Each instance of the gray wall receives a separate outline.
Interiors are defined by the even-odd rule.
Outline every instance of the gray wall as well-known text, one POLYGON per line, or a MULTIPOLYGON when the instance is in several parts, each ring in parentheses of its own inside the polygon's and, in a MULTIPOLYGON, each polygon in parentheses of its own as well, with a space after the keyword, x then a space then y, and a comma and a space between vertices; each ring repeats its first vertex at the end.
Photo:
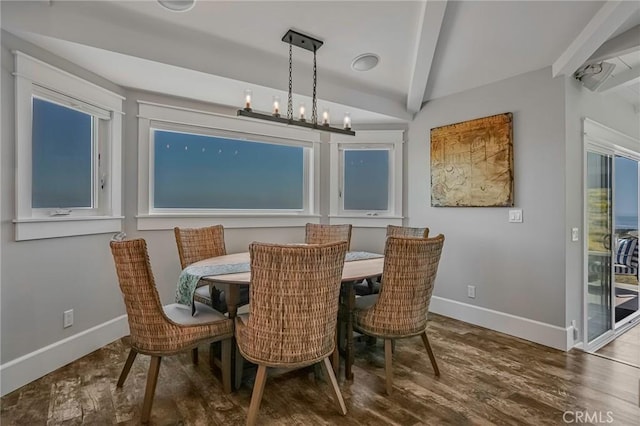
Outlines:
POLYGON ((565 160, 564 137, 564 81, 552 78, 550 69, 546 68, 475 89, 428 102, 410 124, 408 148, 408 224, 429 226, 432 234, 443 233, 446 238, 434 295, 558 326, 565 327, 565 275, 564 174, 565 160), (430 207, 429 137, 431 128, 505 112, 513 112, 515 207, 523 209, 524 223, 508 223, 508 208, 430 207), (476 299, 467 298, 467 285, 476 285, 476 299))
POLYGON ((15 209, 14 196, 15 192, 14 101, 13 56, 9 50, 17 49, 117 92, 124 93, 122 89, 102 79, 23 41, 3 32, 1 55, 2 114, 1 171, 2 175, 0 192, 2 197, 1 226, 2 261, 0 330, 2 341, 0 357, 2 364, 28 353, 124 314, 124 310, 118 289, 115 285, 115 274, 108 246, 110 235, 98 235, 15 242, 13 221, 15 209), (75 323, 71 328, 63 329, 63 310, 74 309, 75 323))

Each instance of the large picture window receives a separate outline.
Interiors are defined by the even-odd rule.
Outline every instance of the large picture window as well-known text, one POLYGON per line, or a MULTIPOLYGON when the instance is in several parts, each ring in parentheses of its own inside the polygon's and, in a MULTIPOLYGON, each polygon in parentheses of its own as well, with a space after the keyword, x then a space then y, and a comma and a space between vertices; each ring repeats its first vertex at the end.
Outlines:
POLYGON ((153 197, 155 209, 218 209, 247 210, 304 210, 304 153, 302 147, 282 145, 154 129, 153 134, 154 168, 153 197))
POLYGON ((123 97, 20 52, 16 53, 16 219, 16 240, 24 240, 115 232, 122 230, 121 201, 121 115, 123 97))
POLYGON ((318 177, 320 140, 318 132, 264 123, 207 112, 139 101, 138 230, 170 229, 176 226, 195 227, 218 223, 230 228, 299 226, 319 220, 318 210, 319 198, 318 177))

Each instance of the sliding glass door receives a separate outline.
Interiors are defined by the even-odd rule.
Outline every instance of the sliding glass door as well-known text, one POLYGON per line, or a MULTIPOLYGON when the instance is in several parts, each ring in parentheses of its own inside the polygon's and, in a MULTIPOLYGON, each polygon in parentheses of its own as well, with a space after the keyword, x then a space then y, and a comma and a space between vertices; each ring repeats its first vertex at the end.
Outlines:
POLYGON ((639 161, 633 158, 621 155, 616 155, 614 161, 614 233, 613 258, 614 280, 614 312, 616 328, 622 327, 637 316, 639 304, 638 261, 638 245, 639 161))
POLYGON ((588 148, 586 163, 586 206, 587 264, 587 282, 585 298, 587 350, 594 348, 612 337, 613 333, 612 308, 612 240, 612 174, 613 156, 588 148))

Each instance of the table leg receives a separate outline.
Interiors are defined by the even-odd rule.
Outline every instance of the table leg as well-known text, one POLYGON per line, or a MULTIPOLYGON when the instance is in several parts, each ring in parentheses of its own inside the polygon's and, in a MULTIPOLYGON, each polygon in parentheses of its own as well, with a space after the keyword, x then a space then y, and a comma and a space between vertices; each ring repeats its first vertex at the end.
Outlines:
MULTIPOLYGON (((228 311, 228 318, 234 321, 237 315, 237 308, 239 297, 239 285, 228 284, 226 287, 225 297, 228 311)), ((231 366, 232 389, 236 390, 240 387, 241 381, 238 377, 242 377, 238 373, 238 364, 242 366, 242 363, 237 361, 241 355, 238 353, 235 335, 232 337, 231 366)))
POLYGON ((347 285, 346 304, 346 343, 345 366, 345 377, 349 380, 353 380, 352 366, 354 361, 353 320, 353 312, 355 308, 355 292, 354 287, 351 283, 347 285))
POLYGON ((343 288, 342 285, 339 293, 338 312, 338 316, 336 324, 335 341, 335 348, 331 356, 331 361, 334 372, 337 378, 339 377, 340 355, 342 339, 341 332, 344 314, 344 310, 342 306, 344 298, 343 295, 343 288))

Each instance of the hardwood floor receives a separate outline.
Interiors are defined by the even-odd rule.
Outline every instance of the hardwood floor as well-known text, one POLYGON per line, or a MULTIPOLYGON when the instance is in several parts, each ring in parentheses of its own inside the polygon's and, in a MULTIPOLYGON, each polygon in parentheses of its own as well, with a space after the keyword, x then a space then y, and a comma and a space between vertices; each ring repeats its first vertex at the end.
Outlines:
MULTIPOLYGON (((582 424, 575 419, 588 413, 593 424, 595 416, 604 421, 611 417, 614 425, 640 425, 639 389, 640 369, 579 351, 562 352, 437 315, 430 315, 428 334, 440 368, 441 376, 436 379, 420 337, 397 341, 394 357, 394 393, 390 396, 385 395, 384 355, 381 341, 374 347, 358 342, 353 382, 339 381, 348 412, 344 417, 338 413, 327 383, 316 380, 312 369, 302 370, 268 378, 258 419, 260 425, 425 425, 508 424, 557 425, 566 422, 582 424)), ((139 422, 149 357, 139 355, 122 390, 116 388, 116 382, 127 355, 126 344, 117 341, 1 398, 1 425, 116 424, 131 425, 139 422)), ((156 425, 244 425, 250 401, 252 378, 246 378, 239 392, 227 395, 223 393, 218 373, 209 371, 207 348, 202 346, 199 366, 192 366, 189 353, 163 359, 150 422, 156 425)))
POLYGON ((598 354, 636 366, 640 369, 640 322, 632 328, 619 336, 613 341, 597 351, 598 354))

